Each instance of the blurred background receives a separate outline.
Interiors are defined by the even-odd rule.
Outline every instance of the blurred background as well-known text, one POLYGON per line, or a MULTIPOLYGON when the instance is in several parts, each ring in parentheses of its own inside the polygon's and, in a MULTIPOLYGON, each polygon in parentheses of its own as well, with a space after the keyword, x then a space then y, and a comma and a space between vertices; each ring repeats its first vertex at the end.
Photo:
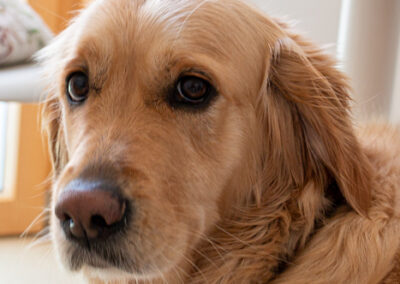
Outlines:
MULTIPOLYGON (((30 62, 31 55, 50 41, 52 37, 64 29, 76 10, 87 5, 88 0, 0 0, 0 283, 81 283, 80 277, 64 271, 59 267, 46 234, 47 214, 46 208, 48 201, 47 189, 50 166, 46 145, 40 131, 39 112, 38 104, 43 88, 40 78, 40 68, 30 62)), ((254 0, 249 1, 270 15, 281 18, 293 24, 293 29, 320 45, 324 46, 328 52, 339 59, 339 68, 346 72, 352 80, 355 118, 358 124, 365 120, 384 119, 400 124, 400 0, 332 0, 328 1, 314 0, 254 0)))

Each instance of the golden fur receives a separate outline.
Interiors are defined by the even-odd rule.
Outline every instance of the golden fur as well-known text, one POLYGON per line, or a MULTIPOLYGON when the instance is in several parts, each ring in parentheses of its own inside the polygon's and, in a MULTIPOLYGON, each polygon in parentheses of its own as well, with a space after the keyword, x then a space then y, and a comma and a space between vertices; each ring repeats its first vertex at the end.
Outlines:
MULTIPOLYGON (((349 88, 346 77, 336 69, 334 61, 317 47, 290 31, 286 25, 263 15, 238 0, 98 0, 87 9, 40 55, 46 67, 49 84, 49 93, 43 112, 50 143, 54 169, 53 207, 65 185, 89 167, 112 165, 115 179, 125 181, 124 193, 136 202, 138 212, 127 237, 118 244, 121 256, 134 261, 136 272, 126 273, 115 268, 95 269, 84 264, 81 268, 91 282, 138 283, 400 283, 399 257, 395 258, 400 244, 400 133, 393 127, 372 125, 356 131, 351 120, 349 106, 349 88), (218 96, 207 109, 193 112, 174 109, 166 104, 163 93, 179 74, 194 69, 204 72, 218 91, 218 96), (65 97, 65 79, 72 71, 89 70, 91 90, 88 100, 81 106, 71 109, 65 97)), ((68 265, 72 248, 63 235, 52 213, 52 235, 60 258, 68 265)))

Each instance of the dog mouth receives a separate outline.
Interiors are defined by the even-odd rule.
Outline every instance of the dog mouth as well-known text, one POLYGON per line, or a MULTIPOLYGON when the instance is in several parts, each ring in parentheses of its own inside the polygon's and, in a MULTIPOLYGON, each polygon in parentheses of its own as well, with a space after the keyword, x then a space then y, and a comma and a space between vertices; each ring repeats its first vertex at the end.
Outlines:
MULTIPOLYGON (((73 271, 78 271, 84 266, 101 269, 114 268, 130 273, 141 273, 141 269, 137 266, 135 261, 129 256, 126 249, 107 244, 103 242, 102 243, 91 241, 89 246, 87 245, 84 246, 75 244, 69 244, 67 251, 67 261, 69 268, 73 271)), ((110 239, 108 242, 113 243, 110 239)))
MULTIPOLYGON (((136 247, 135 243, 129 240, 128 235, 130 234, 129 225, 131 222, 131 206, 127 202, 126 211, 126 216, 118 223, 108 226, 104 222, 101 218, 96 217, 92 223, 97 224, 97 226, 92 224, 92 230, 96 231, 96 237, 93 237, 93 232, 89 233, 89 229, 83 230, 83 235, 78 237, 70 231, 72 226, 82 226, 79 224, 74 224, 72 218, 68 218, 60 221, 60 226, 62 229, 64 248, 63 254, 67 262, 69 269, 73 271, 78 271, 84 266, 100 269, 114 268, 129 273, 141 273, 145 268, 139 268, 136 260, 130 253, 135 250, 135 256, 140 256, 140 253, 136 247)), ((81 229, 73 229, 78 231, 81 229)))
POLYGON ((134 279, 147 279, 150 277, 158 277, 159 274, 167 271, 176 264, 176 260, 168 258, 162 254, 163 246, 159 247, 151 245, 151 248, 145 246, 151 243, 151 240, 144 240, 140 237, 129 236, 129 232, 120 232, 120 236, 112 236, 102 240, 88 240, 86 243, 66 240, 59 242, 62 246, 60 253, 67 267, 72 271, 82 271, 83 268, 87 271, 108 272, 110 269, 118 271, 128 277, 134 277, 134 279))

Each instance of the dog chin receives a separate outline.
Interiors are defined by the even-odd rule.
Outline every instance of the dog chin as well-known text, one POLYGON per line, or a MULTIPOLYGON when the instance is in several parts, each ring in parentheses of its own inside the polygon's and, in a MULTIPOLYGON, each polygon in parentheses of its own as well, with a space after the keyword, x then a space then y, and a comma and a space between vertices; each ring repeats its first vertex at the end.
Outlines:
POLYGON ((70 253, 65 254, 65 255, 58 253, 58 257, 68 270, 82 273, 87 279, 97 279, 106 282, 111 282, 124 283, 132 281, 149 281, 162 278, 178 264, 173 261, 168 262, 163 268, 149 269, 153 265, 145 264, 139 267, 131 259, 126 256, 124 261, 122 261, 118 264, 114 263, 110 263, 110 261, 89 253, 82 253, 83 250, 75 248, 74 250, 70 248, 70 253))

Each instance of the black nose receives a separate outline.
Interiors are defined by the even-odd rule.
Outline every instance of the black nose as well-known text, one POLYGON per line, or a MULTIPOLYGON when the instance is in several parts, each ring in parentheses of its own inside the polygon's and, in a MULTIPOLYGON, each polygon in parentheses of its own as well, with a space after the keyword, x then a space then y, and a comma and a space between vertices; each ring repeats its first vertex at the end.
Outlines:
POLYGON ((88 181, 79 179, 71 182, 65 187, 56 204, 55 213, 60 222, 63 229, 66 235, 74 240, 83 241, 103 239, 120 230, 126 224, 127 207, 128 203, 122 196, 118 187, 108 182, 100 181, 88 181))

